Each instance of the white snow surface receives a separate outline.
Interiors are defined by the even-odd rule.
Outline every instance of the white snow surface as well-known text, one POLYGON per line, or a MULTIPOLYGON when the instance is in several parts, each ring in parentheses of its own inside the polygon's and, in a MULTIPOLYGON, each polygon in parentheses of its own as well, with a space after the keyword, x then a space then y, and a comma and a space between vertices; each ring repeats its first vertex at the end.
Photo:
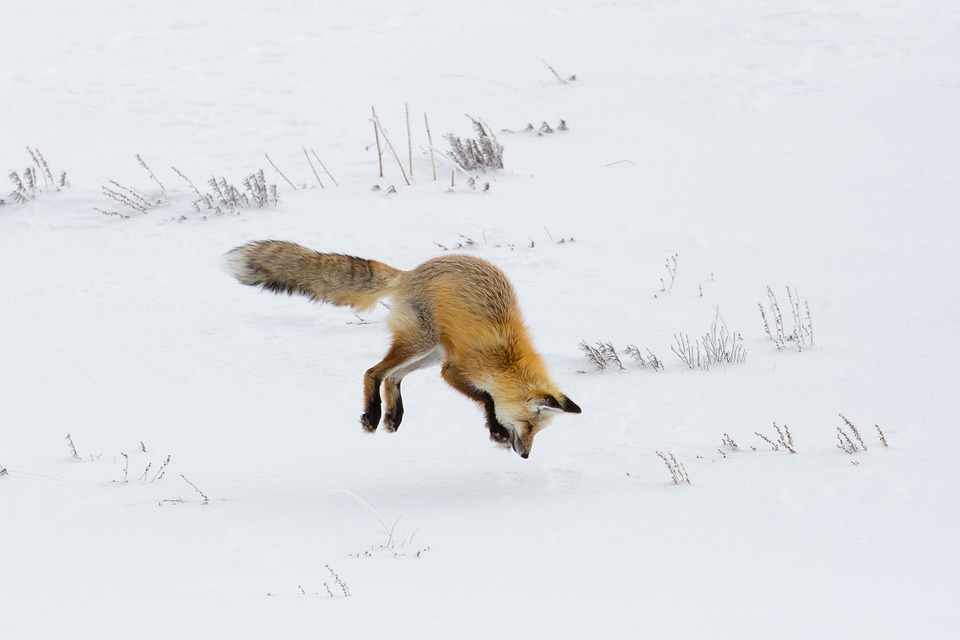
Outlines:
POLYGON ((958 581, 958 381, 960 142, 960 4, 935 0, 569 1, 151 2, 7 2, 0 41, 0 168, 22 175, 37 148, 69 189, 40 180, 35 200, 0 198, 0 358, 0 632, 3 638, 925 638, 950 638, 958 581), (398 433, 365 434, 359 426, 362 373, 381 358, 389 341, 384 307, 359 320, 350 311, 241 287, 221 270, 222 254, 241 243, 272 237, 408 268, 445 251, 467 251, 498 264, 514 282, 532 335, 562 389, 584 409, 582 415, 557 417, 525 460, 490 443, 479 408, 445 385, 434 367, 404 381, 405 418, 398 433), (443 159, 434 182, 422 114, 427 113, 435 148, 448 149, 442 134, 474 135, 467 113, 488 123, 504 146, 505 169, 477 174, 476 190, 443 159), (206 193, 212 175, 237 185, 259 168, 280 193, 279 205, 219 214, 194 209, 195 193, 173 166, 206 193), (745 362, 692 370, 670 351, 677 334, 706 334, 718 312, 747 349, 745 362), (770 285, 791 325, 786 286, 809 304, 814 347, 776 349, 758 312, 770 285), (580 340, 651 349, 666 367, 595 371, 578 347, 580 340), (413 143, 413 185, 407 186, 389 150, 379 177, 371 105, 406 165, 408 103, 413 143), (104 195, 112 180, 160 204, 142 214, 104 195), (868 450, 848 455, 837 447, 842 414, 857 426, 868 450), (773 449, 754 433, 777 439, 773 423, 789 426, 798 453, 773 449), (301 148, 313 149, 339 183, 319 186, 301 148), (673 453, 692 483, 676 485, 657 452, 673 453), (522 130, 563 119, 570 129, 540 136, 522 130), (298 188, 294 190, 265 159, 265 152, 298 188), (676 256, 673 286, 666 266, 676 256))

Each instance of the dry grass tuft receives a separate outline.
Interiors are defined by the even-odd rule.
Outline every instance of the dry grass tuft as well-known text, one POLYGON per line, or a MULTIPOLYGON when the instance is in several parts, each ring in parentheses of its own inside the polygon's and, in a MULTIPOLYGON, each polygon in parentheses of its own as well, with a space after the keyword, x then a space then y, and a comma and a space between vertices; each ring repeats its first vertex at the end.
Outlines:
POLYGON ((691 484, 689 477, 682 463, 678 461, 672 453, 657 451, 656 454, 663 460, 669 471, 674 484, 691 484))

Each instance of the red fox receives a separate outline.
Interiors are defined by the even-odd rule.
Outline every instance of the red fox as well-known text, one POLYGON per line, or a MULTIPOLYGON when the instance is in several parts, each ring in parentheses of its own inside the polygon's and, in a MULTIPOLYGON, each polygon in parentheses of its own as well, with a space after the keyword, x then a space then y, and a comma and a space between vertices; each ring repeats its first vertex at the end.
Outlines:
POLYGON ((407 272, 380 262, 345 255, 317 252, 293 243, 269 240, 249 243, 227 253, 227 268, 239 282, 278 293, 299 294, 321 302, 350 307, 359 312, 372 309, 382 297, 392 298, 389 321, 393 341, 384 359, 366 371, 364 378, 364 410, 360 420, 366 431, 375 432, 381 420, 381 384, 383 388, 384 427, 394 432, 404 416, 400 385, 407 373, 441 363, 441 375, 448 384, 483 407, 491 439, 504 448, 511 448, 524 459, 529 457, 535 435, 547 425, 554 413, 581 413, 581 408, 557 389, 542 358, 534 348, 521 315, 515 291, 503 272, 487 261, 469 255, 448 255, 432 259, 407 272))

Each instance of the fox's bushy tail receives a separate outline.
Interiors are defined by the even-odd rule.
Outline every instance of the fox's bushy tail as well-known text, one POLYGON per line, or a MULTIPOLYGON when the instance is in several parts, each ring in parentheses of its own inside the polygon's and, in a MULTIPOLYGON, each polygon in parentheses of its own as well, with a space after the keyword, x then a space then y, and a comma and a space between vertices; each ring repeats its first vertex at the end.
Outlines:
POLYGON ((321 253, 290 242, 268 240, 254 242, 232 249, 226 256, 226 269, 242 284, 261 287, 274 293, 301 294, 313 300, 351 307, 358 311, 371 310, 381 298, 388 295, 399 286, 403 271, 377 261, 339 254, 321 253))

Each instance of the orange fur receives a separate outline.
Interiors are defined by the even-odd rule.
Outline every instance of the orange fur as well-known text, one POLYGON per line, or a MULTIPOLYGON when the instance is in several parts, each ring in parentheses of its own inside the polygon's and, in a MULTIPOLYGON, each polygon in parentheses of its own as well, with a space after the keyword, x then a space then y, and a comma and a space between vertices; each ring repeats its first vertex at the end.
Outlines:
POLYGON ((337 254, 322 254, 291 243, 265 240, 236 248, 228 254, 228 265, 233 275, 244 284, 259 286, 277 292, 298 293, 319 301, 365 309, 388 295, 392 300, 389 324, 394 338, 385 358, 364 375, 364 412, 360 421, 369 432, 376 429, 381 419, 381 385, 383 389, 384 426, 393 431, 399 426, 403 413, 400 383, 407 373, 435 364, 442 364, 442 377, 453 387, 483 407, 492 439, 527 458, 536 434, 546 426, 554 412, 580 413, 580 408, 559 391, 530 338, 522 319, 514 289, 500 269, 480 258, 456 254, 434 258, 409 271, 401 271, 379 262, 337 254))

